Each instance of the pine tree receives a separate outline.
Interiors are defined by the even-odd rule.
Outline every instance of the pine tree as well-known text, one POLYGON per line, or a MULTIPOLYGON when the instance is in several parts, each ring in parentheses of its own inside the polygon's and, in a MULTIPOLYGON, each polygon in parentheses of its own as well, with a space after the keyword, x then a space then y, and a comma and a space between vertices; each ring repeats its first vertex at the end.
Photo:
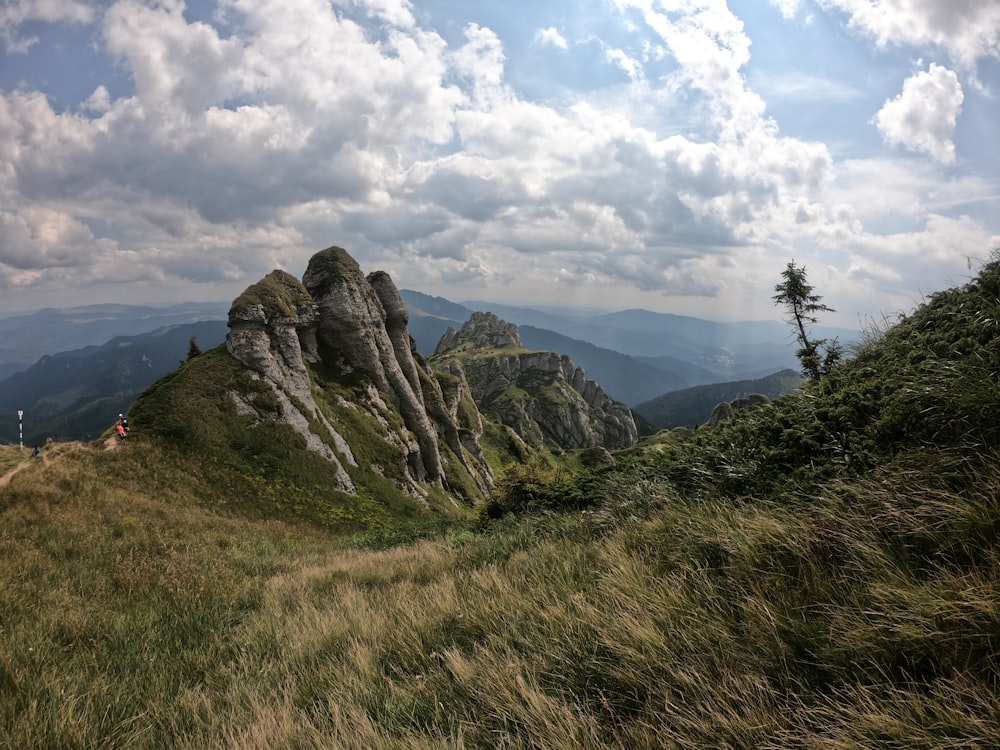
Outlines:
POLYGON ((792 259, 782 273, 783 282, 775 286, 774 302, 785 306, 790 316, 788 322, 794 326, 796 336, 800 347, 796 353, 802 366, 803 373, 813 379, 817 379, 828 371, 840 360, 842 349, 836 339, 828 343, 826 339, 811 339, 808 333, 808 327, 818 322, 815 312, 836 312, 821 302, 822 297, 814 292, 807 280, 805 267, 799 268, 792 259), (820 351, 821 346, 825 354, 821 360, 820 351))

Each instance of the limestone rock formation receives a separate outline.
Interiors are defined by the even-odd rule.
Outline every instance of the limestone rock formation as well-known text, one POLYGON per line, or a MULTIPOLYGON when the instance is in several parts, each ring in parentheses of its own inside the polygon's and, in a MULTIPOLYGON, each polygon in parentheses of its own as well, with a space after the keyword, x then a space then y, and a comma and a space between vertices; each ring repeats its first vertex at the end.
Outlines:
MULTIPOLYGON (((246 291, 235 300, 230 310, 228 323, 230 330, 226 342, 228 351, 272 387, 281 408, 279 418, 305 437, 307 448, 322 455, 335 464, 340 490, 354 492, 353 482, 332 448, 310 429, 309 418, 323 422, 331 434, 336 448, 347 463, 354 464, 354 458, 348 444, 325 418, 312 397, 310 380, 305 363, 306 357, 315 360, 315 330, 318 318, 316 307, 300 282, 285 272, 276 270, 246 291)), ((233 393, 239 409, 252 414, 256 409, 242 401, 240 394, 233 393)))
POLYGON ((564 449, 592 448, 600 445, 612 450, 627 447, 637 442, 637 429, 633 416, 627 406, 611 399, 595 381, 586 379, 583 369, 576 366, 568 356, 547 352, 531 352, 523 349, 516 326, 500 319, 492 313, 476 312, 459 332, 450 327, 435 350, 433 361, 463 374, 481 411, 510 427, 529 444, 564 449))
MULTIPOLYGON (((357 467, 370 450, 359 452, 344 435, 361 420, 366 441, 376 432, 384 448, 397 457, 406 476, 404 490, 417 498, 427 494, 423 486, 449 487, 447 466, 453 461, 482 493, 492 485, 492 475, 477 440, 483 429, 477 411, 473 416, 449 405, 437 377, 418 356, 408 332, 408 312, 390 276, 378 271, 366 278, 355 260, 343 248, 333 247, 313 255, 301 282, 283 271, 275 271, 237 297, 229 314, 228 351, 273 389, 281 410, 275 417, 304 436, 307 446, 336 464, 340 491, 355 492, 349 467, 357 467), (349 379, 354 389, 348 399, 341 393, 326 393, 310 367, 320 367, 327 377, 349 379)), ((366 468, 387 476, 400 473, 375 464, 366 468)), ((249 414, 254 408, 234 393, 238 408, 249 414)))
POLYGON ((767 403, 769 399, 766 395, 757 393, 752 393, 747 396, 736 399, 730 402, 721 402, 714 407, 709 419, 706 423, 707 426, 714 427, 725 421, 734 417, 737 412, 753 408, 763 403, 767 403))

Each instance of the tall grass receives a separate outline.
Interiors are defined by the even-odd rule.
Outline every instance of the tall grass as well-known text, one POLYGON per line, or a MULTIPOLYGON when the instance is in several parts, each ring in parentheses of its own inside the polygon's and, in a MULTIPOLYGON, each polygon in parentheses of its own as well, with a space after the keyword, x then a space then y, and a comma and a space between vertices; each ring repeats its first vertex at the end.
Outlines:
POLYGON ((620 485, 614 503, 643 510, 632 514, 593 511, 501 519, 483 534, 459 527, 407 545, 372 550, 306 526, 223 515, 191 499, 156 450, 137 445, 114 453, 80 451, 22 471, 0 493, 0 747, 235 748, 750 748, 989 747, 1000 734, 996 645, 1000 639, 997 463, 928 452, 918 464, 828 485, 821 496, 799 503, 687 498, 652 480, 620 485), (153 471, 165 478, 151 498, 141 484, 153 471))

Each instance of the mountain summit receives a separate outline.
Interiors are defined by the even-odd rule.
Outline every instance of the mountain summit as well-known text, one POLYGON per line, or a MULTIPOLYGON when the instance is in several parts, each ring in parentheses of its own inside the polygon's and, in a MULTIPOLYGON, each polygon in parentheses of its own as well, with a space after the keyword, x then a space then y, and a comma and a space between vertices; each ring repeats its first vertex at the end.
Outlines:
MULTIPOLYGON (((475 438, 482 432, 481 424, 461 424, 467 441, 461 442, 457 403, 447 404, 440 385, 413 346, 407 330, 408 314, 393 281, 382 271, 365 277, 356 261, 343 248, 331 247, 313 256, 301 282, 283 271, 274 271, 235 300, 230 311, 226 349, 269 387, 277 403, 273 415, 301 435, 308 449, 319 454, 336 466, 337 488, 353 494, 357 489, 347 467, 359 465, 341 424, 352 421, 336 415, 340 410, 362 410, 375 422, 383 424, 382 439, 395 448, 408 493, 421 495, 420 484, 450 487, 444 463, 450 461, 470 476, 482 492, 488 489, 493 478, 475 438), (324 400, 335 408, 328 414, 316 400, 306 362, 332 373, 334 378, 354 381, 354 399, 348 400, 338 395, 324 400)), ((238 392, 231 395, 241 413, 250 414, 256 411, 238 392)))
POLYGON ((628 406, 611 399, 597 382, 586 378, 583 369, 575 365, 570 357, 550 352, 526 350, 522 345, 517 326, 501 319, 491 312, 475 312, 459 331, 450 327, 442 337, 431 359, 437 365, 459 374, 469 382, 475 400, 484 414, 510 427, 527 443, 536 447, 575 449, 602 446, 611 450, 629 447, 637 441, 637 427, 628 406))

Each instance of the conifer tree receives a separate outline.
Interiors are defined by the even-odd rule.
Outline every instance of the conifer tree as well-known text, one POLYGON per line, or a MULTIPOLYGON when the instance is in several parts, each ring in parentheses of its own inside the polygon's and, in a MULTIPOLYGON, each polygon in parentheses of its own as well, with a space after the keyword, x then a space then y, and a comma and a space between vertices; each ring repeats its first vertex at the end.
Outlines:
POLYGON ((798 268, 792 259, 781 275, 785 281, 775 286, 774 302, 785 306, 790 316, 788 321, 795 329, 795 334, 800 347, 796 353, 802 366, 803 373, 813 379, 817 379, 822 375, 828 373, 841 357, 842 349, 836 339, 828 343, 826 339, 811 339, 808 332, 808 327, 818 322, 816 312, 836 312, 821 302, 822 297, 814 292, 807 280, 805 267, 798 268), (822 346, 824 353, 822 360, 819 353, 822 346))

